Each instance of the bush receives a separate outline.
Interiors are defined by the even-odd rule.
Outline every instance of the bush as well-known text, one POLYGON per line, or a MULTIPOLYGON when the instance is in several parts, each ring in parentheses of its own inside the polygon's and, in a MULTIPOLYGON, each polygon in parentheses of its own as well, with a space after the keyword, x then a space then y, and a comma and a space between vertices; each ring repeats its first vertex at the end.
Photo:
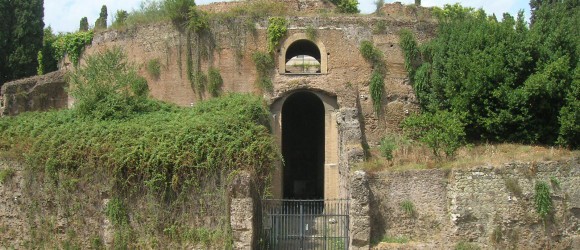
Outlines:
POLYGON ((386 158, 387 160, 391 160, 393 159, 393 155, 394 149, 395 151, 397 147, 395 138, 392 136, 386 136, 381 139, 379 147, 379 150, 382 156, 386 158))
POLYGON ((359 13, 358 4, 359 4, 357 0, 334 0, 334 2, 338 2, 337 6, 338 12, 343 13, 351 13, 349 14, 355 13, 359 13))
POLYGON ((216 97, 220 94, 222 85, 223 85, 223 80, 221 76, 220 72, 218 69, 211 67, 208 71, 208 92, 214 97, 216 97))
POLYGON ((187 22, 189 19, 190 6, 191 7, 196 5, 194 0, 164 0, 164 4, 163 7, 167 15, 173 23, 177 29, 182 30, 187 26, 187 22))
POLYGON ((550 193, 550 189, 547 183, 542 181, 538 181, 535 185, 534 202, 536 211, 541 218, 544 219, 551 213, 553 207, 552 202, 551 194, 550 193))
POLYGON ((442 152, 451 158, 459 147, 464 144, 465 134, 464 129, 464 125, 461 120, 451 113, 446 111, 438 111, 435 113, 426 113, 419 115, 412 115, 405 119, 402 124, 404 131, 409 137, 420 141, 426 144, 432 151, 435 156, 439 158, 442 152))
POLYGON ((56 56, 57 60, 63 59, 66 54, 69 58, 74 65, 78 65, 80 58, 82 52, 84 51, 85 47, 91 43, 93 38, 93 31, 83 32, 70 33, 65 35, 59 36, 53 44, 53 46, 56 56))
POLYGON ((100 119, 117 119, 126 118, 140 112, 146 112, 151 108, 146 98, 148 92, 147 83, 144 79, 137 74, 135 67, 128 63, 125 55, 120 48, 116 47, 115 48, 90 56, 86 60, 86 65, 70 73, 69 77, 70 87, 70 94, 75 99, 74 110, 80 117, 88 117, 100 119))
POLYGON ((381 112, 381 105, 382 97, 384 89, 384 78, 383 74, 381 74, 379 70, 375 69, 372 74, 370 82, 370 93, 373 104, 374 111, 378 116, 381 112))
POLYGON ((155 58, 157 59, 152 59, 148 61, 146 68, 146 69, 150 76, 156 79, 157 79, 160 77, 160 73, 161 65, 159 59, 155 58))
POLYGON ((364 59, 368 61, 370 63, 376 68, 381 67, 379 66, 384 66, 383 57, 384 59, 384 54, 380 50, 375 47, 371 41, 365 40, 363 41, 362 41, 360 45, 359 50, 364 59))

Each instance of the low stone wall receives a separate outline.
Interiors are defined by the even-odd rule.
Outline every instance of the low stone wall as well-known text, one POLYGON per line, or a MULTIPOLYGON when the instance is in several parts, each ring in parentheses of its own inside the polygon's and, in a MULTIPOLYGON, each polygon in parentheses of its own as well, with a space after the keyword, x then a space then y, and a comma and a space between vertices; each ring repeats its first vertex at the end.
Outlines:
POLYGON ((45 111, 51 109, 58 109, 67 108, 68 104, 68 95, 65 90, 67 85, 64 71, 57 71, 40 76, 36 76, 15 81, 4 84, 0 91, 0 115, 15 115, 27 111, 45 111))
POLYGON ((370 192, 371 233, 373 241, 379 242, 386 236, 391 238, 404 237, 411 241, 405 244, 379 243, 375 249, 450 249, 460 242, 467 242, 485 249, 576 249, 580 244, 580 159, 574 159, 566 162, 519 162, 496 166, 485 166, 468 169, 442 170, 422 170, 398 172, 385 172, 372 175, 369 180, 370 192), (553 211, 544 222, 535 211, 534 198, 534 186, 539 180, 550 184, 553 211), (413 206, 412 211, 404 209, 413 206))

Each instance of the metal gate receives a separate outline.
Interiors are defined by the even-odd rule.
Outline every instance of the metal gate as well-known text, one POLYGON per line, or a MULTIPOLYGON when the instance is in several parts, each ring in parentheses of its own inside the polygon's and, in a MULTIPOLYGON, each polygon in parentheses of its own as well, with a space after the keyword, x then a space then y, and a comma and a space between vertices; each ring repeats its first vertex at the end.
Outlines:
POLYGON ((262 201, 262 229, 259 242, 259 248, 264 250, 277 249, 305 249, 341 250, 348 249, 349 239, 349 200, 278 200, 268 199, 262 201))

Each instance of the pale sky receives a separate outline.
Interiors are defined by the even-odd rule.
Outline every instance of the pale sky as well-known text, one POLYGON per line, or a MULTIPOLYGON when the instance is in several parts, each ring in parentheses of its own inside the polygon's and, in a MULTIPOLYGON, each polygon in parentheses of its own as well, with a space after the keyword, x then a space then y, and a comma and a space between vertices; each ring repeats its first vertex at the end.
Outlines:
MULTIPOLYGON (((106 5, 108 10, 108 23, 110 26, 113 17, 117 10, 121 9, 129 12, 134 9, 138 9, 142 0, 44 0, 45 15, 44 20, 46 26, 51 26, 54 32, 70 32, 78 30, 80 19, 85 16, 88 18, 89 24, 93 25, 99 14, 102 5, 106 5)), ((460 1, 454 0, 422 0, 422 6, 442 6, 446 4, 452 4, 458 2, 462 5, 477 8, 483 8, 488 14, 495 13, 499 20, 504 12, 508 12, 516 17, 518 10, 524 9, 526 18, 530 17, 529 8, 529 0, 464 0, 460 1)), ((359 8, 362 13, 372 13, 375 9, 374 0, 359 0, 359 8)), ((198 5, 214 2, 217 0, 195 0, 198 5)), ((397 0, 405 4, 414 3, 414 0, 397 0)), ((398 1, 386 0, 386 4, 398 1)))

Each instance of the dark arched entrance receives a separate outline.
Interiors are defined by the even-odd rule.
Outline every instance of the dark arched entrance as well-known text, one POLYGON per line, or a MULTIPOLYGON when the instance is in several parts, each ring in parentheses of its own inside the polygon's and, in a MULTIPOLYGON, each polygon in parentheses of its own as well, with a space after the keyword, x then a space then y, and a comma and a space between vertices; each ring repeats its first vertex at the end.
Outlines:
POLYGON ((288 97, 285 101, 282 108, 282 151, 284 159, 283 186, 284 199, 324 199, 324 147, 325 143, 324 126, 324 106, 319 97, 310 92, 303 91, 295 93, 288 97))

